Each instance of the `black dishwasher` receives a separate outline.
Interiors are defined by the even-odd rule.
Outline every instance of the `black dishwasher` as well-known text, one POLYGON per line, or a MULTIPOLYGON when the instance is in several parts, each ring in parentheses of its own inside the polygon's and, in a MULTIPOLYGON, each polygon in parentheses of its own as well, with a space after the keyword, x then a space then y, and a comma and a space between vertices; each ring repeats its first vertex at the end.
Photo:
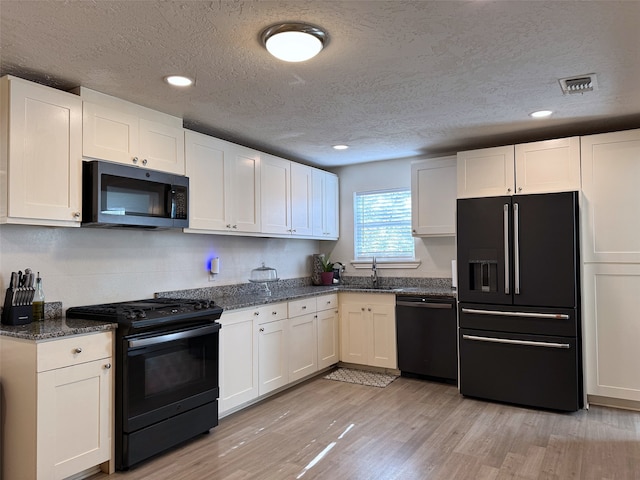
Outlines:
POLYGON ((396 305, 398 368, 404 376, 428 377, 453 382, 457 381, 457 326, 455 301, 452 297, 440 298, 424 296, 397 296, 396 305))

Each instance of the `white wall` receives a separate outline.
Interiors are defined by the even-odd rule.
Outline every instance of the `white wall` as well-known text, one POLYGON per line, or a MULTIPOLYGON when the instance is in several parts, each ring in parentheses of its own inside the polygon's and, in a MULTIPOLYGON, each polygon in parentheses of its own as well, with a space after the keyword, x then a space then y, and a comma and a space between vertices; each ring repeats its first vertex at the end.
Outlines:
MULTIPOLYGON (((336 242, 321 242, 321 253, 329 253, 331 261, 339 261, 346 266, 345 274, 353 276, 369 276, 371 272, 367 270, 356 270, 349 262, 354 258, 353 217, 353 198, 354 192, 411 187, 411 162, 417 160, 405 159, 399 159, 343 167, 332 170, 339 175, 340 183, 340 239, 336 242)), ((417 269, 380 269, 378 273, 382 277, 424 277, 451 278, 451 262, 455 257, 455 237, 436 237, 432 238, 415 238, 415 256, 422 262, 417 269)))
POLYGON ((278 270, 279 277, 285 279, 311 276, 311 255, 319 252, 319 242, 314 240, 274 239, 215 235, 186 234, 179 231, 156 231, 78 228, 58 228, 12 225, 0 225, 0 286, 3 299, 12 271, 25 270, 28 266, 35 272, 40 270, 47 301, 62 301, 64 309, 72 306, 150 298, 155 292, 216 286, 247 282, 252 269, 260 266, 262 262, 278 270), (220 257, 221 271, 212 282, 208 280, 207 260, 216 256, 220 257))

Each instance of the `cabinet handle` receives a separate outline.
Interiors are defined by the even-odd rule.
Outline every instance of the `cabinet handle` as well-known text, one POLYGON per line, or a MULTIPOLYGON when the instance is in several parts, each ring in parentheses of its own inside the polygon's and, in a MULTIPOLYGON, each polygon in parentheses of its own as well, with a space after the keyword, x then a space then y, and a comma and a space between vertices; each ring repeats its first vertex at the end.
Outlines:
POLYGON ((75 347, 74 353, 77 354, 81 353, 82 352, 82 348, 81 347, 77 347, 76 349, 75 347))
POLYGON ((133 161, 134 164, 137 164, 139 159, 137 158, 139 157, 133 157, 132 161, 133 161))
POLYGON ((108 363, 104 365, 104 368, 108 370, 109 368, 110 370, 112 366, 111 363, 108 363))
POLYGON ((143 159, 142 164, 146 166, 147 165, 148 161, 147 159, 143 159))

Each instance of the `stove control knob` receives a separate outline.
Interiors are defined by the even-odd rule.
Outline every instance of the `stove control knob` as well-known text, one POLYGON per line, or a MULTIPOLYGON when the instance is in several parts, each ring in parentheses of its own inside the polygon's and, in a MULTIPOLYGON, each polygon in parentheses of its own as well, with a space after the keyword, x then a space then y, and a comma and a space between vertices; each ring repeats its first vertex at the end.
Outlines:
POLYGON ((141 310, 140 310, 137 316, 139 317, 137 318, 146 318, 146 316, 147 316, 145 311, 141 310))
POLYGON ((195 304, 194 307, 195 310, 199 310, 203 308, 203 304, 199 302, 195 304))
POLYGON ((134 311, 132 310, 128 310, 124 312, 124 314, 125 318, 130 319, 135 319, 136 317, 136 315, 134 311))

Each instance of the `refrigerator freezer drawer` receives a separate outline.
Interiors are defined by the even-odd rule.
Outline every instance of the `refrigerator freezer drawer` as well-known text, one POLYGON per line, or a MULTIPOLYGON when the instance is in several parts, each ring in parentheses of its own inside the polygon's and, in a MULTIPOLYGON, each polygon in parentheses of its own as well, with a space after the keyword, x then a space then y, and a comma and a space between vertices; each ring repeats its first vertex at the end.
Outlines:
POLYGON ((579 332, 576 309, 568 308, 531 308, 511 306, 461 303, 459 310, 459 323, 461 328, 528 334, 558 336, 576 337, 579 332))
POLYGON ((460 391, 463 395, 528 406, 567 411, 575 411, 582 407, 582 387, 579 378, 579 347, 575 338, 534 335, 525 335, 466 329, 460 329, 460 391))

